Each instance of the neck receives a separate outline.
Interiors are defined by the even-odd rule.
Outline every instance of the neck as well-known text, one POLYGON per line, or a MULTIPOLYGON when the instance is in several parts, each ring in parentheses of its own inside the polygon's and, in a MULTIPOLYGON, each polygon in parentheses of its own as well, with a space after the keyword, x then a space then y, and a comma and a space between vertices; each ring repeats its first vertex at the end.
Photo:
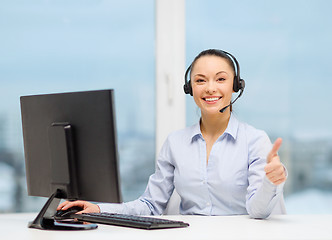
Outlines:
POLYGON ((219 136, 226 130, 230 117, 230 113, 229 108, 228 110, 221 114, 221 113, 211 116, 207 116, 203 114, 201 119, 200 124, 201 131, 203 135, 215 136, 219 136))

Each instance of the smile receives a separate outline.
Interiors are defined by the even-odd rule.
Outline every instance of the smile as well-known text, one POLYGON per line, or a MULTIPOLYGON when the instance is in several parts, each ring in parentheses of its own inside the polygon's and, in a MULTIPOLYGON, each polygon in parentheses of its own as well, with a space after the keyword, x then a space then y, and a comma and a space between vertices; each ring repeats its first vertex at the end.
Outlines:
POLYGON ((203 99, 203 100, 209 103, 213 103, 217 101, 223 97, 206 97, 204 98, 203 99))

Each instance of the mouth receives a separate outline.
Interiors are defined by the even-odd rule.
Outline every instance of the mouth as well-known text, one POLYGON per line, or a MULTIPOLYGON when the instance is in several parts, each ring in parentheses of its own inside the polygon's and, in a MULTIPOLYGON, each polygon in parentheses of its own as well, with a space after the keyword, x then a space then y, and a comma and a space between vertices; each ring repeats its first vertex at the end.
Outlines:
POLYGON ((212 96, 210 97, 206 97, 202 98, 206 103, 211 104, 215 103, 221 99, 223 97, 212 96))

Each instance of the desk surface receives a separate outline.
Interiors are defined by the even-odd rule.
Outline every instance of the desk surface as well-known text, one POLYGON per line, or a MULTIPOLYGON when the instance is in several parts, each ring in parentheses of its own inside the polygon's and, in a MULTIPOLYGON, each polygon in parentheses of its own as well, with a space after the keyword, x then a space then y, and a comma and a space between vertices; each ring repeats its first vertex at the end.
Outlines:
POLYGON ((107 239, 118 240, 116 239, 127 240, 139 239, 150 240, 148 239, 159 240, 187 239, 193 240, 197 239, 201 240, 218 239, 284 239, 332 239, 332 215, 277 215, 265 220, 259 220, 251 219, 247 216, 164 216, 164 218, 186 221, 191 225, 187 228, 156 230, 145 230, 128 228, 105 225, 99 225, 98 229, 94 230, 80 231, 47 231, 27 228, 28 222, 34 219, 36 214, 27 213, 23 214, 0 214, 0 228, 1 240, 6 239, 42 240, 49 239, 69 239, 73 240, 78 239, 82 240, 87 239, 100 240, 107 239))

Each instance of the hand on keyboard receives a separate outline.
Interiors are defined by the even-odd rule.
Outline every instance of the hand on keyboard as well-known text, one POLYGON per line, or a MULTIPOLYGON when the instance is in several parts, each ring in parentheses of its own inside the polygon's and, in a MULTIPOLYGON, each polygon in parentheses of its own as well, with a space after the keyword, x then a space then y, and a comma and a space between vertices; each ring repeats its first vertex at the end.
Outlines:
POLYGON ((95 204, 85 201, 65 201, 58 206, 57 210, 66 210, 73 207, 79 207, 84 209, 76 214, 87 213, 99 213, 100 211, 99 206, 95 204))

